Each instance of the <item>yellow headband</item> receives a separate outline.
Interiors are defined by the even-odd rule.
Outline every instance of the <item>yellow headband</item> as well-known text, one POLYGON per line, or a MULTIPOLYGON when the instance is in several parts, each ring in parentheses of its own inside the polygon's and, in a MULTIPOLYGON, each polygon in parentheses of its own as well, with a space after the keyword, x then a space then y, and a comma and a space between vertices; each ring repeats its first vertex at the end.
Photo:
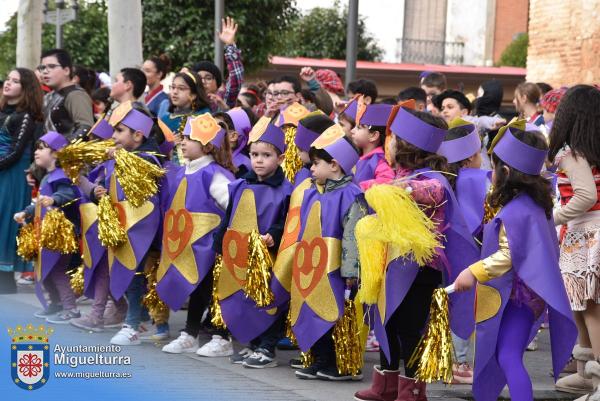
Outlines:
POLYGON ((189 77, 191 78, 195 85, 196 84, 197 84, 196 78, 191 73, 187 71, 184 71, 184 75, 185 74, 189 77))

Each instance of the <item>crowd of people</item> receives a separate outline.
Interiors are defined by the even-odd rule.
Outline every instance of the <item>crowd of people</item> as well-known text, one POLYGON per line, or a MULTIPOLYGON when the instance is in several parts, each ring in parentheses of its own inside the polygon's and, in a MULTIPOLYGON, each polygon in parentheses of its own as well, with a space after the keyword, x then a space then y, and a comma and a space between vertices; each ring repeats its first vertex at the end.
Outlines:
POLYGON ((514 108, 503 107, 503 87, 498 80, 483 82, 475 95, 447 87, 445 75, 429 70, 415 78, 415 86, 404 88, 393 98, 380 99, 376 83, 362 78, 346 85, 335 71, 303 67, 297 76, 280 76, 267 82, 245 83, 242 51, 235 44, 237 25, 231 18, 224 20, 220 37, 224 44, 226 76, 210 60, 183 67, 171 74, 171 63, 166 55, 147 57, 142 66, 124 68, 114 78, 74 64, 68 52, 58 48, 43 52, 37 71, 15 67, 5 79, 0 100, 0 183, 3 214, 0 219, 0 293, 16 293, 17 285, 33 284, 44 308, 34 315, 52 324, 71 324, 90 332, 118 328, 110 343, 125 346, 139 345, 144 340, 163 341, 165 353, 196 353, 205 357, 227 357, 247 368, 275 368, 277 347, 298 345, 303 357, 289 362, 299 379, 362 380, 362 370, 340 365, 337 327, 352 303, 369 329, 359 348, 380 351, 380 363, 373 369, 371 386, 355 394, 355 400, 426 400, 426 382, 420 380, 417 366, 409 365, 427 323, 432 297, 438 287, 455 285, 450 295, 450 322, 456 354, 452 383, 472 383, 475 400, 495 400, 506 384, 513 400, 533 400, 532 380, 523 363, 525 349, 536 349, 535 335, 540 327, 548 327, 551 336, 552 367, 558 390, 600 397, 600 89, 586 84, 554 89, 543 83, 521 82, 514 92, 514 108), (33 263, 23 260, 17 253, 18 226, 43 222, 49 211, 59 208, 75 228, 80 243, 80 252, 62 253, 42 247, 33 263), (61 168, 61 151, 75 141, 110 142, 106 160, 81 171, 75 182, 61 168), (124 151, 147 162, 149 181, 156 180, 158 190, 139 202, 127 190, 117 158, 124 151), (84 295, 93 301, 90 314, 81 315, 70 274, 83 264, 84 295), (122 239, 109 242, 103 225, 106 218, 100 211, 107 202, 117 210, 122 239), (168 314, 188 308, 185 327, 173 339, 168 314), (420 238, 400 238, 397 228, 409 214, 415 231, 426 233, 420 238), (154 292, 164 307, 153 307, 145 301, 154 292), (473 368, 467 356, 474 337, 476 344, 473 368), (207 344, 198 344, 201 330, 213 336, 207 344), (149 177, 154 168, 166 173, 161 177, 149 177), (234 339, 243 349, 235 351, 234 339))

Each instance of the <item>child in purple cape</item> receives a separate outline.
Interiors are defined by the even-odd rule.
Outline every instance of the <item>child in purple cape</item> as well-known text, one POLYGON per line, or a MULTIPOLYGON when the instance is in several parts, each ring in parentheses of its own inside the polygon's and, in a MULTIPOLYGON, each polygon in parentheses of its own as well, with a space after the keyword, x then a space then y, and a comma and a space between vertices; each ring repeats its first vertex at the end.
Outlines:
MULTIPOLYGON (((14 220, 21 225, 27 220, 39 225, 50 207, 61 207, 67 219, 75 225, 75 231, 78 235, 80 218, 77 212, 78 204, 73 202, 79 198, 79 191, 71 182, 64 172, 57 164, 57 156, 56 152, 65 147, 68 143, 64 136, 56 132, 50 131, 38 140, 34 158, 36 166, 45 169, 47 173, 41 180, 39 194, 35 205, 28 205, 25 210, 14 215, 14 220)), ((76 297, 72 290, 66 270, 75 266, 73 258, 79 255, 69 254, 65 255, 42 247, 35 263, 36 291, 38 298, 44 307, 43 311, 37 312, 35 316, 55 324, 68 324, 71 319, 80 317, 80 313, 76 307, 76 297), (42 284, 50 296, 50 302, 48 305, 42 290, 42 284)))
POLYGON ((339 381, 346 380, 362 380, 362 373, 353 374, 338 371, 334 341, 332 337, 333 328, 344 313, 346 292, 356 287, 359 265, 354 229, 358 220, 367 214, 367 206, 360 188, 352 182, 351 172, 358 159, 358 152, 339 125, 335 124, 328 128, 311 144, 310 155, 313 164, 311 170, 315 184, 304 192, 300 213, 300 228, 296 242, 292 274, 290 312, 290 322, 300 348, 304 352, 311 351, 315 361, 309 366, 298 369, 295 373, 298 378, 339 381))
MULTIPOLYGON (((254 300, 246 295, 245 291, 250 233, 256 229, 269 251, 273 253, 278 247, 282 237, 292 186, 286 179, 280 165, 283 161, 286 146, 283 131, 271 123, 269 117, 263 117, 256 124, 250 134, 250 155, 252 170, 242 177, 229 184, 230 200, 225 215, 215 233, 213 249, 223 255, 223 262, 217 286, 217 294, 223 319, 232 335, 239 341, 250 345, 231 357, 232 363, 238 363, 250 368, 264 368, 278 366, 275 357, 275 346, 284 335, 287 302, 259 309, 254 300)), ((276 301, 285 299, 285 288, 276 275, 272 275, 270 286, 276 301)))
POLYGON ((532 382, 523 363, 523 353, 543 320, 543 312, 547 306, 550 329, 553 373, 556 380, 569 358, 577 337, 577 332, 558 264, 558 244, 552 216, 553 203, 550 182, 540 175, 547 156, 547 144, 538 127, 523 124, 511 124, 500 130, 492 145, 493 183, 494 187, 489 199, 490 205, 497 209, 496 216, 484 227, 482 259, 460 273, 454 284, 457 291, 469 290, 477 284, 475 369, 473 387, 474 398, 483 401, 496 400, 507 383, 512 400, 533 401, 532 382))

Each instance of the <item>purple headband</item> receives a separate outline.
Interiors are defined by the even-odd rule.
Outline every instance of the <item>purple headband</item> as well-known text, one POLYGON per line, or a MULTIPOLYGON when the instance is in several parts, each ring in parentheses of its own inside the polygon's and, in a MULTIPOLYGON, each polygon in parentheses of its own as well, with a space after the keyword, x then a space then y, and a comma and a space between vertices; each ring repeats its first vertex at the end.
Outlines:
MULTIPOLYGON (((547 151, 535 148, 518 140, 511 132, 509 127, 502 137, 494 147, 493 152, 503 161, 508 165, 526 174, 535 175, 539 175, 547 157, 547 151)), ((526 130, 535 130, 530 128, 530 124, 527 124, 526 130)), ((536 127, 535 131, 540 131, 536 127)))
POLYGON ((105 140, 110 139, 115 129, 105 119, 101 118, 96 123, 90 130, 90 134, 91 133, 105 140))
POLYGON ((294 137, 294 142, 298 148, 302 151, 309 152, 312 143, 318 138, 320 134, 311 130, 307 128, 299 122, 297 129, 295 139, 294 137))
POLYGON ((423 121, 410 113, 401 107, 391 124, 390 129, 396 136, 423 150, 433 153, 437 152, 446 134, 447 130, 435 127, 423 121))
POLYGON ((226 135, 226 130, 220 126, 214 118, 209 113, 205 113, 199 116, 188 118, 182 135, 190 137, 191 140, 197 141, 205 145, 210 143, 220 149, 223 144, 223 141, 226 135))
POLYGON ((141 131, 145 138, 149 137, 152 128, 154 123, 152 118, 141 112, 132 108, 127 114, 120 122, 124 125, 136 131, 141 131))
POLYGON ((234 124, 234 128, 238 134, 243 135, 247 137, 252 127, 252 125, 247 113, 241 108, 234 108, 226 112, 231 118, 234 124))
MULTIPOLYGON (((365 111, 358 122, 359 124, 373 126, 386 126, 387 122, 392 110, 393 106, 386 104, 372 104, 370 105, 366 105, 365 111)), ((358 100, 353 100, 344 112, 347 115, 353 120, 356 120, 358 105, 358 100)))
POLYGON ((57 151, 63 148, 68 145, 67 139, 61 134, 57 132, 53 131, 46 132, 46 134, 39 138, 39 140, 47 144, 50 149, 57 151))
POLYGON ((345 134, 342 127, 337 124, 335 124, 323 132, 311 145, 311 147, 325 150, 332 158, 336 160, 343 170, 345 174, 349 175, 359 159, 359 155, 356 150, 345 138, 345 134))
POLYGON ((475 125, 468 124, 461 127, 470 128, 470 133, 465 136, 451 140, 445 141, 441 144, 437 152, 437 153, 447 158, 448 163, 455 163, 466 159, 472 156, 481 150, 481 140, 475 125))
POLYGON ((269 143, 276 147, 281 153, 285 153, 286 149, 285 136, 281 128, 277 127, 269 122, 264 132, 257 137, 250 138, 249 143, 260 141, 269 143))

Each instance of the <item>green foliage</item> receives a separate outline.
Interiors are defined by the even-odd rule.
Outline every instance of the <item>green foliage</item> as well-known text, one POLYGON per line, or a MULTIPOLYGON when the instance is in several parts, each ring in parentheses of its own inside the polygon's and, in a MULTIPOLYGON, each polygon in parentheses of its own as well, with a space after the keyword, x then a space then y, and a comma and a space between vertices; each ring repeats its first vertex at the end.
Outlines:
POLYGON ((526 67, 527 54, 528 44, 528 34, 524 33, 517 36, 506 48, 501 55, 497 65, 502 66, 526 67))
MULTIPOLYGON (((143 10, 143 45, 145 57, 165 53, 171 58, 175 68, 203 60, 212 60, 214 49, 214 0, 142 0, 143 10)), ((239 25, 236 43, 242 50, 245 68, 250 71, 266 64, 270 55, 278 54, 281 44, 280 38, 281 32, 288 30, 291 22, 297 18, 297 11, 295 7, 295 0, 238 0, 225 2, 225 15, 233 17, 239 25)))
MULTIPOLYGON (((299 57, 345 59, 346 55, 346 37, 348 10, 347 4, 343 8, 337 0, 331 8, 324 8, 318 7, 313 9, 307 14, 295 20, 290 31, 284 37, 286 45, 281 54, 286 56, 299 57)), ((378 45, 373 37, 368 34, 363 17, 359 16, 357 30, 358 30, 357 57, 360 60, 376 61, 382 59, 383 51, 378 45)))
MULTIPOLYGON (((79 12, 75 20, 63 25, 63 47, 69 51, 74 59, 74 63, 93 67, 99 70, 108 70, 108 43, 107 6, 105 0, 90 0, 80 3, 79 12)), ((0 37, 0 52, 3 56, 0 60, 0 76, 4 76, 15 66, 16 60, 17 18, 16 12, 7 23, 7 30, 0 37)), ((55 25, 43 24, 42 49, 55 48, 55 25)), ((54 9, 51 3, 50 10, 54 9)))

